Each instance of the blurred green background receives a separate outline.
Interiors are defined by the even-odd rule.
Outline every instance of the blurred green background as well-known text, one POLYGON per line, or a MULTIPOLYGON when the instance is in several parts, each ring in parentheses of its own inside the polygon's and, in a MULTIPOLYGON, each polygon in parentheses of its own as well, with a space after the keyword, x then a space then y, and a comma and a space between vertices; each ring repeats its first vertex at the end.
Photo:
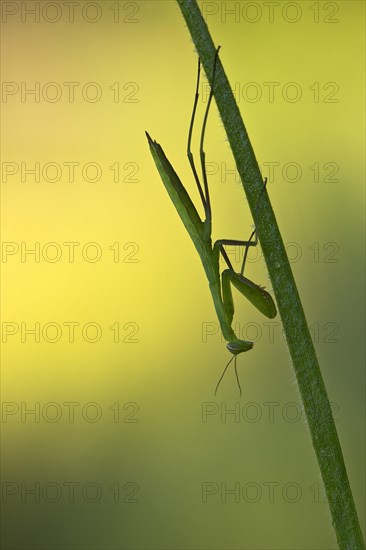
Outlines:
MULTIPOLYGON (((237 360, 244 395, 240 400, 232 371, 227 375, 215 399, 212 392, 228 358, 201 263, 157 173, 146 142, 145 128, 161 145, 198 205, 198 196, 186 156, 186 142, 196 77, 197 59, 189 33, 175 1, 146 1, 138 2, 2 2, 2 401, 2 465, 3 547, 7 549, 329 549, 337 547, 279 318, 269 322, 238 294, 234 295, 236 332, 255 342, 255 349, 237 360)), ((268 190, 289 254, 333 409, 360 521, 365 522, 365 497, 364 254, 364 2, 230 2, 200 3, 232 86, 264 176, 269 176, 268 190)), ((253 223, 215 105, 208 121, 206 147, 214 219, 213 238, 248 238, 253 223)), ((246 273, 252 280, 271 288, 260 249, 251 252, 246 273)), ((198 136, 208 92, 206 79, 201 83, 194 151, 198 149, 198 136)), ((239 251, 229 248, 230 259, 239 267, 239 251)))

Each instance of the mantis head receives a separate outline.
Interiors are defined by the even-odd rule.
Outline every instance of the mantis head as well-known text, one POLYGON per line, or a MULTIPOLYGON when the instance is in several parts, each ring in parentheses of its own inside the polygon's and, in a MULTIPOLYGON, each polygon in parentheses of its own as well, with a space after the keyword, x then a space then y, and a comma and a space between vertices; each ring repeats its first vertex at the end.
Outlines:
POLYGON ((229 366, 234 359, 234 369, 237 382, 240 394, 241 397, 242 392, 238 376, 236 360, 238 355, 253 348, 253 342, 238 339, 230 342, 226 346, 227 348, 233 355, 227 364, 217 384, 215 391, 216 396, 220 384, 229 366))
POLYGON ((248 351, 252 349, 254 344, 250 341, 240 340, 234 340, 236 341, 229 342, 226 346, 229 351, 234 355, 237 355, 243 352, 244 352, 248 351))

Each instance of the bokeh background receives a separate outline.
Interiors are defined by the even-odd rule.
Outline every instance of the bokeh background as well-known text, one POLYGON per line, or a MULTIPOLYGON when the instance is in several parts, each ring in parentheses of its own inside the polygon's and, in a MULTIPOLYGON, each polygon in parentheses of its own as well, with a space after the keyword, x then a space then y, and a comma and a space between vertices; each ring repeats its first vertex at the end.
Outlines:
MULTIPOLYGON (((236 292, 235 330, 255 342, 254 350, 237 360, 244 395, 240 400, 233 373, 228 373, 216 398, 212 393, 228 357, 199 258, 161 182, 146 144, 145 128, 161 145, 198 205, 198 196, 186 157, 186 142, 196 77, 197 57, 188 31, 175 1, 111 1, 95 2, 2 2, 2 387, 2 467, 3 547, 7 549, 297 549, 329 549, 337 547, 289 356, 282 334, 279 317, 269 322, 236 292)), ((214 2, 200 4, 234 91, 264 176, 269 176, 268 190, 288 251, 329 394, 361 524, 365 518, 365 498, 364 253, 364 2, 214 2)), ((215 104, 207 128, 206 150, 213 207, 213 238, 248 238, 253 222, 215 104)), ((271 288, 260 249, 250 253, 246 276, 271 288)), ((194 147, 195 152, 208 92, 206 79, 202 80, 194 147)), ((239 266, 239 250, 228 249, 233 264, 239 266)))

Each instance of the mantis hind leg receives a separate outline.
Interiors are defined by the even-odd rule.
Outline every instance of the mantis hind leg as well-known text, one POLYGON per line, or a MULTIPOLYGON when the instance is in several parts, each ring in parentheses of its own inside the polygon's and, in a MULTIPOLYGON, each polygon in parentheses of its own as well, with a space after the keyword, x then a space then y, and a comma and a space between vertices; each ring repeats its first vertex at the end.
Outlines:
POLYGON ((207 204, 207 208, 206 217, 211 219, 211 207, 207 176, 205 161, 204 142, 207 121, 211 103, 213 98, 214 92, 214 87, 216 71, 218 57, 220 46, 217 47, 215 56, 213 64, 212 77, 212 81, 207 105, 204 117, 201 134, 200 143, 200 156, 202 175, 207 204))
POLYGON ((255 215, 255 227, 249 239, 246 243, 246 247, 244 255, 241 269, 240 274, 243 275, 247 257, 249 246, 253 246, 253 244, 257 245, 258 241, 257 234, 257 228, 256 230, 257 222, 258 212, 260 204, 260 200, 264 191, 266 190, 267 180, 267 176, 264 180, 264 184, 263 188, 260 193, 257 203, 255 215), (255 240, 251 240, 254 238, 255 236, 255 240))
POLYGON ((267 178, 265 178, 263 187, 261 191, 257 200, 255 215, 255 227, 247 241, 242 240, 228 239, 222 239, 215 242, 214 247, 220 251, 229 269, 235 271, 225 250, 223 245, 233 245, 240 246, 245 248, 240 274, 243 275, 247 258, 249 247, 256 246, 258 245, 257 229, 256 228, 257 224, 258 212, 260 206, 261 198, 263 194, 266 189, 267 182, 267 178))
POLYGON ((202 187, 201 183, 198 176, 195 164, 193 155, 191 151, 191 145, 193 129, 196 112, 199 95, 199 91, 200 71, 201 66, 200 59, 198 59, 198 66, 197 77, 196 88, 192 113, 190 123, 188 135, 187 154, 190 164, 197 186, 205 212, 207 208, 207 201, 204 193, 202 187))
POLYGON ((188 135, 187 154, 197 186, 205 212, 206 219, 208 219, 211 223, 211 208, 210 199, 205 162, 205 153, 203 149, 206 126, 211 103, 213 96, 213 88, 215 77, 218 54, 220 49, 220 45, 216 51, 213 65, 212 84, 208 101, 204 117, 200 140, 200 156, 203 184, 203 189, 200 181, 195 164, 193 155, 191 151, 191 143, 195 118, 199 95, 199 87, 201 64, 200 59, 198 59, 198 66, 196 88, 193 107, 188 135))
POLYGON ((258 242, 257 237, 253 240, 253 238, 256 234, 256 230, 254 230, 251 235, 248 241, 237 240, 231 239, 220 239, 214 243, 214 249, 219 250, 223 257, 229 269, 235 271, 227 254, 224 248, 224 245, 231 245, 245 247, 245 251, 242 266, 240 273, 243 274, 248 251, 249 247, 253 246, 257 246, 258 242))

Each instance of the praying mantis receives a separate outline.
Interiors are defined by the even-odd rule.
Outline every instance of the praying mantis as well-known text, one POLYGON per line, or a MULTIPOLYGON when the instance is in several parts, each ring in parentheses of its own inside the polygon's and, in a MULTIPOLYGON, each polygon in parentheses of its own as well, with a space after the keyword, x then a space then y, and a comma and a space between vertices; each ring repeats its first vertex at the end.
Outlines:
MULTIPOLYGON (((191 150, 192 135, 199 95, 199 88, 201 63, 198 58, 198 70, 195 97, 188 135, 187 155, 204 209, 205 217, 203 222, 192 200, 166 156, 161 146, 146 133, 151 153, 163 183, 184 225, 187 230, 200 257, 206 274, 222 334, 227 343, 226 347, 233 355, 227 364, 216 386, 215 395, 229 365, 234 359, 234 368, 237 382, 241 396, 242 392, 237 372, 236 358, 239 354, 251 350, 254 346, 253 342, 240 339, 236 336, 232 327, 234 312, 234 305, 231 284, 256 307, 262 314, 271 319, 275 317, 277 313, 275 304, 271 296, 263 287, 258 285, 247 278, 243 275, 249 247, 258 245, 256 227, 247 241, 228 239, 217 240, 212 246, 212 215, 205 160, 204 143, 205 133, 209 110, 213 98, 215 74, 220 45, 217 49, 213 65, 212 84, 204 116, 200 140, 200 159, 203 183, 202 187, 191 150), (236 273, 223 246, 234 245, 246 247, 240 272, 236 273), (227 264, 227 268, 220 274, 220 253, 227 264)), ((265 179, 262 193, 266 188, 267 179, 265 179)))

